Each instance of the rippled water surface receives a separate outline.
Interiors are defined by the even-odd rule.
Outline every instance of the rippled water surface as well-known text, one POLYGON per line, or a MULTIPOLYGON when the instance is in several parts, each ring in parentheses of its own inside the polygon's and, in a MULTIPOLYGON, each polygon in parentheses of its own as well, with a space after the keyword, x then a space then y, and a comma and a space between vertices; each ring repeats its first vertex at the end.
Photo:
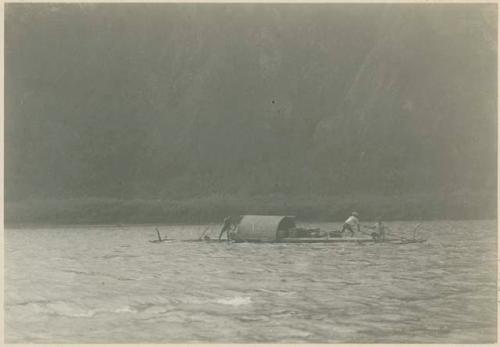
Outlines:
MULTIPOLYGON (((496 341, 496 221, 444 222, 425 222, 417 236, 428 238, 427 243, 402 245, 382 244, 253 244, 172 242, 155 244, 147 241, 156 237, 153 226, 44 228, 40 229, 9 229, 5 231, 5 333, 7 342, 55 343, 196 342, 317 342, 483 343, 496 341)), ((177 240, 197 238, 206 226, 161 226, 159 231, 177 240)), ((407 236, 416 223, 389 223, 391 236, 407 236)), ((332 224, 313 224, 323 228, 339 228, 332 224)), ((215 236, 219 226, 210 226, 215 236)))

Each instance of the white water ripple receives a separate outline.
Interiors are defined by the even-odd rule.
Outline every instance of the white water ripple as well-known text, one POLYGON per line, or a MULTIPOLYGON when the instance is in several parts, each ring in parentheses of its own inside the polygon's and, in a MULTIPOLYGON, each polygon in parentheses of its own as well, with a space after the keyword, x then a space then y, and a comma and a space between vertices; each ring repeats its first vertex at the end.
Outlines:
MULTIPOLYGON (((181 343, 185 342, 234 343, 298 342, 305 343, 487 343, 496 341, 497 294, 496 283, 496 221, 424 222, 419 237, 429 238, 427 243, 402 245, 378 244, 366 245, 296 244, 292 245, 272 244, 191 243, 187 242, 149 243, 157 237, 153 227, 84 227, 5 230, 5 336, 8 343, 181 343)), ((205 226, 160 226, 160 232, 172 239, 195 239, 205 230, 205 226)), ((410 236, 405 231, 412 230, 416 223, 388 223, 394 237, 410 236)), ((339 228, 336 224, 316 225, 326 229, 339 228)), ((218 234, 218 226, 211 226, 213 236, 218 234)))

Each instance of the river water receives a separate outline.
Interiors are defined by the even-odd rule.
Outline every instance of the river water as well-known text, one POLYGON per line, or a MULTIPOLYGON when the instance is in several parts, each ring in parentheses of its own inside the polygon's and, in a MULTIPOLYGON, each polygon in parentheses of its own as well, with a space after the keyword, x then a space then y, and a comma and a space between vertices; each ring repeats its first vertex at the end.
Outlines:
MULTIPOLYGON (((25 228, 5 230, 5 338, 8 343, 142 343, 217 342, 251 343, 258 342, 360 343, 487 343, 496 341, 497 297, 497 227, 495 221, 440 221, 424 223, 416 236, 428 239, 426 243, 401 245, 383 244, 253 244, 172 242, 155 244, 147 241, 157 238, 153 226, 25 228)), ((176 240, 197 238, 207 226, 160 226, 161 233, 176 240)), ((409 236, 416 222, 390 222, 389 237, 409 236)), ((339 224, 309 224, 327 229, 337 229, 339 224)), ((208 226, 215 236, 220 226, 208 226)))

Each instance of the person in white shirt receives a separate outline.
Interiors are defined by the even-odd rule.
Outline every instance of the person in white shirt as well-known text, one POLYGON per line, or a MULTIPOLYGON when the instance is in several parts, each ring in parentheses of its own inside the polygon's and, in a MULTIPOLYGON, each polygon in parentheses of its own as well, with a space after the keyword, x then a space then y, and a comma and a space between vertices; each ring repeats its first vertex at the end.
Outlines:
POLYGON ((346 230, 350 231, 351 235, 351 238, 354 234, 354 229, 356 228, 359 234, 361 231, 359 221, 359 214, 356 212, 352 212, 351 216, 344 222, 341 232, 343 233, 346 230))

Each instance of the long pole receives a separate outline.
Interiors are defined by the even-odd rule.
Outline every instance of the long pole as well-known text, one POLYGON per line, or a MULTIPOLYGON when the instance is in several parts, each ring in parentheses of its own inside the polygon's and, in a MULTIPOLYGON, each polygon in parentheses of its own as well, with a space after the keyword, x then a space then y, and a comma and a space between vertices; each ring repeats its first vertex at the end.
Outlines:
POLYGON ((415 240, 416 236, 416 232, 419 227, 420 227, 423 222, 422 221, 414 228, 413 233, 413 240, 415 240))
POLYGON ((155 228, 156 231, 158 236, 159 241, 162 241, 158 228, 155 228))
POLYGON ((210 227, 211 226, 207 226, 203 232, 199 237, 199 240, 201 240, 205 235, 210 227))

